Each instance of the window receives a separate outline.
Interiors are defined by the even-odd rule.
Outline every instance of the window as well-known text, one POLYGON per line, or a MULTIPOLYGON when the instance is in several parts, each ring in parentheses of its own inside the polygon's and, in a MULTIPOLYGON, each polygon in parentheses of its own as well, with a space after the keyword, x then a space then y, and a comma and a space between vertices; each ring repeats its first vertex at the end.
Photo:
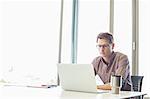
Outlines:
POLYGON ((11 82, 22 83, 36 83, 55 84, 57 79, 57 67, 56 65, 58 57, 58 42, 59 36, 60 10, 60 6, 61 0, 58 1, 54 0, 37 0, 39 1, 31 0, 28 1, 24 0, 17 1, 15 0, 9 0, 5 1, 1 0, 0 5, 0 32, 1 36, 0 47, 1 61, 0 65, 2 69, 1 76, 4 80, 11 82))
POLYGON ((150 12, 148 12, 148 9, 150 9, 150 5, 149 0, 143 0, 139 1, 139 75, 144 75, 142 87, 142 91, 144 91, 148 93, 149 96, 150 94, 150 88, 149 84, 150 80, 149 77, 150 73, 149 68, 150 64, 149 60, 150 52, 150 47, 149 43, 150 41, 149 36, 150 30, 149 25, 150 27, 150 12))
POLYGON ((83 0, 79 0, 79 10, 78 27, 78 49, 77 62, 80 63, 91 63, 94 58, 98 55, 99 55, 98 50, 96 48, 96 39, 97 35, 101 32, 104 32, 109 31, 109 1, 111 0, 87 0, 89 1, 83 0))
POLYGON ((130 71, 132 71, 132 1, 128 0, 114 0, 114 35, 115 49, 113 50, 121 52, 127 55, 130 63, 130 71))
POLYGON ((64 8, 63 13, 63 20, 62 35, 62 54, 61 59, 62 63, 70 63, 71 61, 71 35, 72 29, 71 31, 72 27, 72 2, 74 1, 70 0, 64 0, 64 5, 63 10, 64 8))

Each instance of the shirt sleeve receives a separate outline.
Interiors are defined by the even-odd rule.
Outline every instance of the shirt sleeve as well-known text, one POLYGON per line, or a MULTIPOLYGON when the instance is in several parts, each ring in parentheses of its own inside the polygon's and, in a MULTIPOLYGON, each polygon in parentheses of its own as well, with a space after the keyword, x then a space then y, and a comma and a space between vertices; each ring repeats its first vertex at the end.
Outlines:
POLYGON ((118 67, 116 71, 116 75, 121 75, 122 77, 122 86, 121 90, 127 91, 131 91, 132 87, 131 89, 132 85, 130 77, 130 70, 129 61, 126 55, 121 55, 119 58, 118 63, 118 67))
POLYGON ((130 71, 129 67, 129 63, 128 59, 126 55, 121 55, 119 58, 118 63, 118 67, 115 74, 117 75, 121 75, 123 79, 123 80, 127 79, 127 75, 128 76, 130 71))

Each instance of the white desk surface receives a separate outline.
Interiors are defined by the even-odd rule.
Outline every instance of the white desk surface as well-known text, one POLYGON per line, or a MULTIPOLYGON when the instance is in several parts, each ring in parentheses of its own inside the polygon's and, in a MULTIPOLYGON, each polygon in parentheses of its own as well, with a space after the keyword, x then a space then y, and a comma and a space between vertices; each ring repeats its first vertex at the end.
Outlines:
POLYGON ((99 94, 95 93, 88 93, 80 92, 68 91, 64 91, 64 90, 60 88, 62 87, 48 88, 32 88, 26 87, 10 86, 0 86, 1 93, 0 94, 0 99, 25 99, 29 98, 36 99, 34 98, 39 99, 116 99, 132 97, 141 95, 145 95, 147 93, 139 92, 133 92, 121 91, 121 93, 119 94, 103 93, 99 94))

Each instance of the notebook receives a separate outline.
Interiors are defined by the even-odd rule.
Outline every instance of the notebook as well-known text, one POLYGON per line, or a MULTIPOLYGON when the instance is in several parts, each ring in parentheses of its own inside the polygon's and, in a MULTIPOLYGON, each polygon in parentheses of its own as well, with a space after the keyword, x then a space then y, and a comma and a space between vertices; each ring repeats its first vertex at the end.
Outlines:
POLYGON ((65 90, 77 91, 86 92, 101 93, 106 92, 110 92, 107 90, 101 90, 97 89, 97 87, 94 71, 92 64, 57 64, 58 68, 58 71, 60 82, 61 87, 65 90))

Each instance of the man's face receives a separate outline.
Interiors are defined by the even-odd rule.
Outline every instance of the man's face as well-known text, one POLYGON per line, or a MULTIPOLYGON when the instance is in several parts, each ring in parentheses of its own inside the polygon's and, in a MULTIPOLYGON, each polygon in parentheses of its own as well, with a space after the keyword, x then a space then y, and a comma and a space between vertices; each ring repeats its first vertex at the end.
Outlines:
POLYGON ((109 42, 105 39, 98 39, 97 43, 97 47, 99 51, 101 57, 105 57, 108 58, 111 54, 113 50, 114 46, 114 44, 109 44, 109 42))

